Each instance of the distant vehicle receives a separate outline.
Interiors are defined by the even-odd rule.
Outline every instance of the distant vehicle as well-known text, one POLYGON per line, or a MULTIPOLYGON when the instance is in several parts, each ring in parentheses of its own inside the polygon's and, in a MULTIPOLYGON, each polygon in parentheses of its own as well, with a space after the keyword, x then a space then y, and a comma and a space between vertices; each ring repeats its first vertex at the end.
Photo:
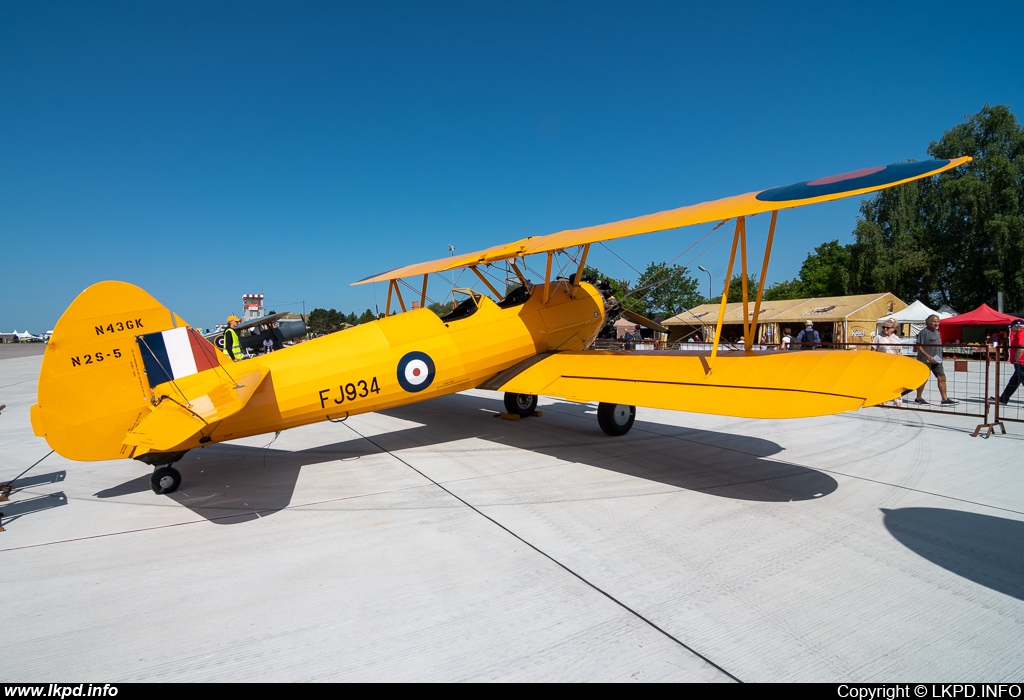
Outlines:
MULTIPOLYGON (((239 336, 242 350, 248 357, 263 352, 263 340, 269 337, 273 342, 273 348, 277 351, 292 341, 306 336, 307 330, 305 323, 300 319, 283 319, 288 313, 276 313, 239 324, 235 329, 239 336)), ((203 336, 223 351, 224 346, 223 329, 221 328, 203 336)))
POLYGON ((17 342, 44 342, 45 337, 33 334, 27 331, 23 332, 19 332, 15 329, 14 334, 17 338, 17 342))

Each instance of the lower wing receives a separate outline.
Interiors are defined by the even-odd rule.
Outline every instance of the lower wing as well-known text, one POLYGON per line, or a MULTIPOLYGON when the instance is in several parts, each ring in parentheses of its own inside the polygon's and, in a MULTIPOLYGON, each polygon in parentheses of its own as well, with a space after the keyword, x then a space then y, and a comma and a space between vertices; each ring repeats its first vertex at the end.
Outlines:
POLYGON ((495 378, 484 387, 508 392, 552 396, 580 402, 604 402, 748 418, 793 418, 829 415, 885 402, 923 384, 928 378, 928 367, 912 358, 872 352, 828 351, 774 352, 762 354, 720 353, 709 372, 709 353, 669 352, 629 353, 610 351, 570 351, 535 358, 495 378))

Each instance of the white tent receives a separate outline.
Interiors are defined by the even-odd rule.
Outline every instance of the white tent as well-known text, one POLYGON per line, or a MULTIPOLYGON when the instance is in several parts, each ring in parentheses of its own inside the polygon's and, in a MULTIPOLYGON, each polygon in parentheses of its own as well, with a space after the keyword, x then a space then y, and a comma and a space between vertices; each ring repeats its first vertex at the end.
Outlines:
POLYGON ((910 337, 916 336, 925 327, 926 319, 932 315, 938 315, 941 319, 948 318, 957 314, 936 311, 930 308, 920 301, 916 299, 912 304, 900 311, 878 319, 877 324, 890 319, 895 320, 898 324, 910 326, 909 332, 905 332, 903 336, 910 337))
POLYGON ((632 332, 638 325, 634 322, 624 318, 620 318, 613 324, 616 330, 616 339, 622 339, 627 331, 632 332))

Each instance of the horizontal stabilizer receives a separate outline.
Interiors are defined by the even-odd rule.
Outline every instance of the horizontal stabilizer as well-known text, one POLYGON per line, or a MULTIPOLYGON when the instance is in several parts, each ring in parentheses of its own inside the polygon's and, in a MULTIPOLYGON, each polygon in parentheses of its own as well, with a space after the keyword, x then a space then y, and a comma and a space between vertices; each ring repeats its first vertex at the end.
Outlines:
POLYGON ((576 351, 553 354, 526 368, 501 386, 500 391, 558 397, 581 402, 605 402, 746 418, 793 418, 829 415, 876 404, 896 398, 906 390, 922 385, 928 378, 928 367, 912 358, 871 352, 833 351, 775 352, 760 354, 720 353, 708 372, 709 354, 690 352, 654 352, 576 351))
POLYGON ((125 437, 124 444, 136 448, 132 456, 137 457, 150 451, 169 452, 189 448, 202 437, 210 435, 219 422, 241 411, 269 373, 266 368, 259 368, 237 377, 235 382, 228 380, 222 371, 208 370, 157 387, 158 404, 125 437))

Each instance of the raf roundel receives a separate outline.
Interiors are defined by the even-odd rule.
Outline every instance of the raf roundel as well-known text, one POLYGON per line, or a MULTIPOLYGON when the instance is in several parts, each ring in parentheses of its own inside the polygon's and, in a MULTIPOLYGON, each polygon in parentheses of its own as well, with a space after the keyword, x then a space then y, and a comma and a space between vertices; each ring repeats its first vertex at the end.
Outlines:
POLYGON ((435 366, 433 361, 426 353, 415 351, 406 354, 398 363, 397 374, 398 382, 405 391, 414 393, 422 391, 431 385, 435 375, 435 366))

